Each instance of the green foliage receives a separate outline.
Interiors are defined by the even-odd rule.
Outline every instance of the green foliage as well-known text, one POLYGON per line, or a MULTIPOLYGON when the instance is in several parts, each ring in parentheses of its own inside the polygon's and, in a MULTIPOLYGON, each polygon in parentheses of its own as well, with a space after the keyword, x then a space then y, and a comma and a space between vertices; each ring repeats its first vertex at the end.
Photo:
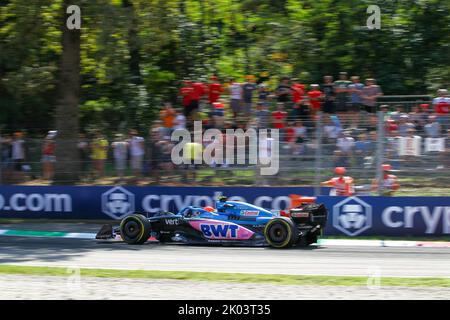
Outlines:
MULTIPOLYGON (((106 130, 115 130, 120 125, 134 126, 145 132, 162 103, 167 100, 177 103, 177 86, 182 78, 205 79, 213 72, 224 78, 232 76, 242 79, 245 74, 258 74, 264 71, 275 77, 285 74, 298 78, 307 83, 320 82, 324 74, 336 74, 342 70, 365 77, 376 77, 386 94, 423 94, 449 84, 450 72, 446 65, 450 56, 450 3, 446 0, 409 1, 327 0, 315 1, 275 0, 105 0, 87 1, 78 1, 82 11, 81 77, 82 81, 80 111, 83 129, 94 126, 101 120, 106 130), (379 4, 382 14, 382 30, 368 30, 364 28, 368 15, 365 9, 372 4, 379 4)), ((59 59, 61 52, 61 0, 1 0, 0 5, 0 102, 2 110, 0 121, 9 130, 25 128, 38 132, 52 128, 59 59)))

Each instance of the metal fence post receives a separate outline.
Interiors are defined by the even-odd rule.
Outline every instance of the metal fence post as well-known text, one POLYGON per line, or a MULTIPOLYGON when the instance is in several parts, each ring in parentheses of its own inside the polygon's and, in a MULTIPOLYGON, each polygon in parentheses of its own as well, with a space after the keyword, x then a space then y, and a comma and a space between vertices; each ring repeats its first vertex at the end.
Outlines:
POLYGON ((321 185, 320 187, 321 179, 322 157, 322 112, 319 112, 316 124, 316 139, 315 162, 315 189, 314 193, 316 197, 321 195, 321 185))
POLYGON ((382 195, 383 187, 382 183, 383 179, 383 172, 382 167, 384 160, 385 131, 384 118, 384 112, 380 111, 379 110, 378 114, 377 137, 377 143, 376 162, 375 160, 376 166, 376 171, 377 191, 378 195, 382 195))

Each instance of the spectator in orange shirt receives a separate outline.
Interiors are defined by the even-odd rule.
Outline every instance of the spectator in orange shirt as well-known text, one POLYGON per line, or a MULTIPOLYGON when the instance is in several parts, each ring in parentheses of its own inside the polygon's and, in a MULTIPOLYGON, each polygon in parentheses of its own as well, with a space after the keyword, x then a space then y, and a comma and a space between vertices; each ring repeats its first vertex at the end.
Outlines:
POLYGON ((173 129, 176 115, 175 111, 170 103, 166 103, 164 107, 160 112, 160 119, 162 120, 164 128, 165 128, 165 134, 166 136, 170 135, 173 129))

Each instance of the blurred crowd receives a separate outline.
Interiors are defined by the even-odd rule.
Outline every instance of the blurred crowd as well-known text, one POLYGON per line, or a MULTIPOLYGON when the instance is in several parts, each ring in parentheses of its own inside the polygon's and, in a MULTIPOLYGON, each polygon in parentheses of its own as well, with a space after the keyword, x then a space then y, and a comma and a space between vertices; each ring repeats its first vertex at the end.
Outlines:
MULTIPOLYGON (((160 110, 159 117, 147 131, 139 133, 134 129, 107 137, 99 130, 87 134, 80 134, 77 144, 80 155, 82 177, 98 178, 105 175, 105 163, 113 163, 116 176, 122 180, 127 173, 137 177, 145 175, 154 177, 157 182, 161 175, 175 173, 180 169, 171 162, 171 152, 176 142, 171 141, 171 133, 181 129, 193 130, 193 121, 201 121, 204 130, 214 128, 222 130, 231 129, 261 129, 272 128, 279 129, 283 152, 292 157, 310 154, 315 149, 318 125, 322 130, 322 155, 326 156, 331 166, 363 165, 366 158, 374 157, 377 147, 379 122, 377 111, 384 111, 382 123, 385 129, 386 147, 389 157, 401 159, 402 154, 399 150, 399 138, 412 138, 419 137, 424 139, 443 139, 439 141, 425 140, 429 143, 444 142, 443 148, 438 148, 442 168, 449 166, 450 110, 450 97, 447 90, 441 88, 432 102, 410 106, 398 105, 380 105, 376 100, 384 94, 375 79, 366 79, 363 84, 358 76, 348 77, 347 73, 341 72, 337 80, 325 75, 323 83, 306 85, 288 77, 282 77, 278 85, 271 87, 263 80, 248 75, 243 83, 231 78, 221 82, 217 76, 211 76, 207 82, 185 80, 179 91, 179 104, 166 103, 160 110)), ((12 135, 1 135, 2 174, 9 173, 13 179, 30 170, 30 165, 27 161, 26 142, 22 132, 17 132, 12 135)), ((45 136, 41 150, 42 179, 51 181, 54 177, 56 157, 55 131, 51 131, 45 136)), ((202 149, 213 141, 203 141, 202 149)))

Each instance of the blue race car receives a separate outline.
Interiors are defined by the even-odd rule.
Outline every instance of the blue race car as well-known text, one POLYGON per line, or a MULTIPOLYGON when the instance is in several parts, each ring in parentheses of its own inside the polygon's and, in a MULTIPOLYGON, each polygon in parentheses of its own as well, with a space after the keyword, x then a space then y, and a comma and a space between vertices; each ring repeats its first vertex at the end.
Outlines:
POLYGON ((124 242, 131 244, 142 244, 152 237, 161 242, 176 242, 192 244, 229 244, 263 246, 268 245, 275 248, 286 248, 296 245, 307 245, 317 242, 317 238, 321 233, 327 221, 327 210, 323 204, 304 204, 287 212, 273 212, 248 203, 236 201, 228 201, 226 197, 220 197, 215 208, 209 207, 185 207, 177 214, 166 212, 159 213, 150 217, 139 214, 128 215, 120 221, 120 226, 115 228, 111 225, 104 225, 98 233, 95 239, 114 239, 119 235, 124 242))

